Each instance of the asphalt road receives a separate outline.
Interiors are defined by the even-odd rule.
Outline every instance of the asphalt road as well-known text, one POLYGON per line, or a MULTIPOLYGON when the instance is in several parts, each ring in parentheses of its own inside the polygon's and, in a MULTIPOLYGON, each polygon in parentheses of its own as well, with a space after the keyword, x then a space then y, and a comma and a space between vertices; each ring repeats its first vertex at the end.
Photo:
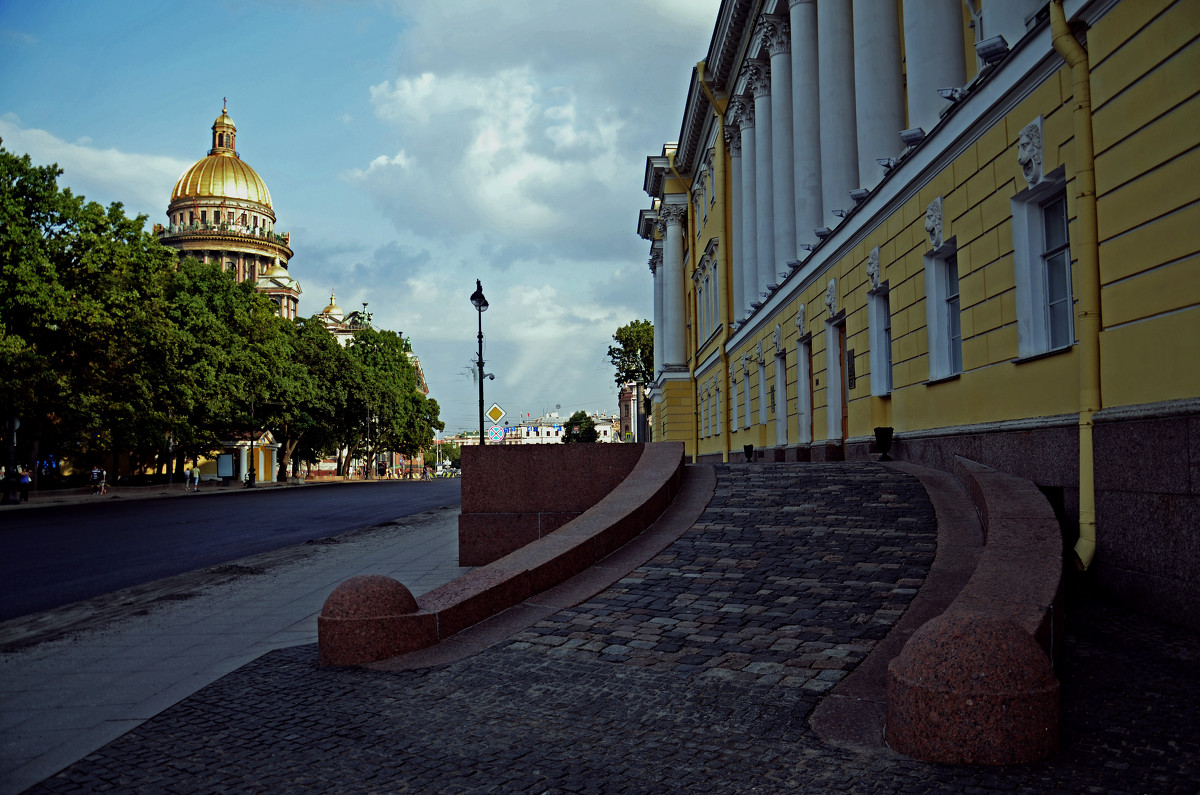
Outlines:
POLYGON ((0 529, 0 621, 35 613, 132 586, 312 540, 332 536, 460 502, 460 480, 454 479, 422 483, 410 481, 338 484, 296 488, 187 494, 165 499, 135 500, 104 499, 82 504, 54 506, 5 514, 0 529))

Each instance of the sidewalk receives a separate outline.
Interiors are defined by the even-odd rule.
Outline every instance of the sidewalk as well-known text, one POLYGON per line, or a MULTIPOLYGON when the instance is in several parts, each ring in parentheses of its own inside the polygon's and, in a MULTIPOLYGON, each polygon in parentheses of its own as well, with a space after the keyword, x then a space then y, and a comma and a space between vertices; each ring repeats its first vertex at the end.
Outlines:
POLYGON ((597 595, 548 615, 472 656, 435 666, 406 668, 403 658, 368 669, 320 668, 312 643, 271 650, 198 691, 33 788, 33 792, 86 792, 106 788, 124 792, 643 792, 647 793, 834 792, 1200 792, 1200 636, 1111 606, 1086 590, 1073 593, 1069 606, 1062 694, 1061 752, 1045 762, 1000 768, 956 767, 915 762, 881 747, 835 747, 819 739, 810 718, 887 638, 923 585, 934 554, 934 511, 918 480, 893 467, 856 463, 719 465, 715 492, 701 518, 661 552, 597 595))
POLYGON ((465 572, 457 566, 457 506, 407 517, 393 524, 255 556, 0 624, 0 715, 0 793, 17 793, 89 754, 210 683, 272 650, 316 642, 316 616, 329 593, 343 580, 361 574, 385 574, 403 581, 417 596, 465 572))
POLYGON ((189 491, 183 483, 165 484, 146 486, 109 486, 106 495, 92 494, 90 485, 78 488, 32 492, 28 501, 0 506, 0 514, 14 510, 25 510, 53 505, 78 504, 116 499, 129 500, 155 499, 196 495, 252 493, 257 490, 355 484, 374 484, 392 482, 396 480, 321 478, 300 482, 258 482, 253 489, 248 489, 243 482, 235 482, 226 486, 214 481, 202 481, 198 491, 189 491))

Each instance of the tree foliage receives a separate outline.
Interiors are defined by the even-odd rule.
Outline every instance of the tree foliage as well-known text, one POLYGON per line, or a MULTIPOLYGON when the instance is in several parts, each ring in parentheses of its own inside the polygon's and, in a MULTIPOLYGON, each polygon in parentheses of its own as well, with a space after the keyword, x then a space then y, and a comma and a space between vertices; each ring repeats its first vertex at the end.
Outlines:
POLYGON ((70 459, 80 468, 104 460, 112 473, 174 467, 186 457, 206 456, 253 429, 271 428, 281 445, 284 467, 294 455, 313 460, 342 447, 414 454, 432 443, 435 430, 443 429, 436 402, 419 393, 408 342, 393 332, 359 329, 351 346, 343 349, 325 326, 315 319, 292 321, 277 316, 275 303, 216 264, 183 258, 145 231, 145 216, 129 219, 118 202, 106 208, 57 187, 58 167, 37 165, 0 147, 0 369, 0 412, 21 419, 17 457, 27 463, 49 455, 70 459))
POLYGON ((593 420, 586 412, 581 410, 573 413, 564 428, 561 440, 562 444, 575 443, 593 443, 598 441, 598 433, 593 420))
POLYGON ((634 382, 646 384, 654 380, 654 329, 652 321, 644 320, 637 320, 618 328, 613 338, 619 345, 608 347, 608 355, 616 371, 615 380, 618 385, 634 382))

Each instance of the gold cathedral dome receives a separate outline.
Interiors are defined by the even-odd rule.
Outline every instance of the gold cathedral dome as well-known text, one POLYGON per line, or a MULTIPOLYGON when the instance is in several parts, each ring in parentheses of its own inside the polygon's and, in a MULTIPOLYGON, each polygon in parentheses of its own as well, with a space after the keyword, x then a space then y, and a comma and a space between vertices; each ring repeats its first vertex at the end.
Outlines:
POLYGON ((270 194, 265 184, 253 168, 241 159, 235 148, 236 127, 224 108, 213 124, 213 146, 205 157, 199 160, 184 173, 177 182, 171 196, 172 205, 181 199, 202 198, 222 198, 243 200, 260 204, 272 208, 270 194))

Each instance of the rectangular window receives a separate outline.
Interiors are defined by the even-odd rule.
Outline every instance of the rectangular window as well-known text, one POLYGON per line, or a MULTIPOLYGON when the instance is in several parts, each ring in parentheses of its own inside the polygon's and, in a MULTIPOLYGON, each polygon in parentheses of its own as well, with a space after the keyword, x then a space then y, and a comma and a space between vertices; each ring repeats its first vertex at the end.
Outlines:
POLYGON ((892 380, 891 323, 889 294, 887 284, 885 283, 869 293, 868 318, 870 329, 870 340, 871 392, 873 396, 885 396, 891 393, 893 386, 892 380))
POLYGON ((946 314, 947 322, 950 369, 951 374, 962 373, 962 356, 961 317, 959 295, 959 281, 957 255, 944 260, 944 270, 946 282, 946 314))
POLYGON ((959 286, 959 270, 955 244, 953 238, 936 251, 925 255, 926 305, 926 327, 928 342, 929 370, 929 381, 952 377, 962 372, 962 341, 959 286))
POLYGON ((729 393, 731 397, 730 403, 731 415, 731 419, 730 426, 732 431, 738 429, 738 399, 737 384, 735 375, 731 373, 730 378, 730 389, 729 393))
POLYGON ((1065 196, 1061 195, 1042 205, 1044 236, 1044 252, 1042 256, 1046 295, 1047 325, 1049 333, 1049 345, 1051 349, 1066 347, 1073 343, 1073 313, 1066 201, 1065 196))
POLYGON ((719 385, 715 390, 714 399, 715 415, 715 435, 722 435, 722 413, 723 415, 719 385))
POLYGON ((1069 242, 1069 210, 1062 167, 1044 177, 1041 183, 1017 194, 1011 201, 1012 214, 1014 275, 1017 328, 1018 356, 1024 358, 1067 348, 1074 344, 1074 304, 1071 275, 1071 258, 1069 242))
POLYGON ((751 383, 748 370, 743 370, 744 412, 743 426, 745 430, 750 428, 753 420, 752 414, 751 383))
POLYGON ((812 415, 813 393, 812 362, 812 348, 810 339, 803 339, 797 342, 797 417, 798 443, 807 444, 812 442, 812 415))
POLYGON ((768 421, 769 417, 768 413, 771 407, 769 403, 770 398, 767 391, 766 378, 766 368, 764 363, 759 362, 758 367, 759 416, 759 424, 766 425, 768 421))

